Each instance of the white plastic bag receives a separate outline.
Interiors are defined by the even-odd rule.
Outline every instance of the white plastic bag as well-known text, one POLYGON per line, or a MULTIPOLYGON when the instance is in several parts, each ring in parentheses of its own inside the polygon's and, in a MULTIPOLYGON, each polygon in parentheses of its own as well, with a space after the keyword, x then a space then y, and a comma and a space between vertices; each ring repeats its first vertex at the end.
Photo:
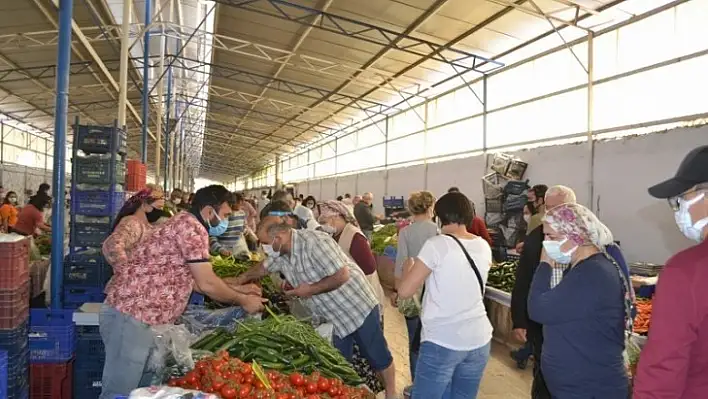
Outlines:
POLYGON ((212 394, 208 394, 176 387, 154 386, 153 387, 141 388, 132 391, 129 397, 131 399, 188 399, 186 398, 195 399, 218 399, 218 396, 212 394))
POLYGON ((152 352, 147 367, 158 375, 163 371, 167 358, 173 358, 176 365, 182 366, 190 369, 194 367, 194 363, 190 346, 192 340, 192 336, 188 330, 182 325, 161 325, 151 327, 155 342, 155 348, 152 352))

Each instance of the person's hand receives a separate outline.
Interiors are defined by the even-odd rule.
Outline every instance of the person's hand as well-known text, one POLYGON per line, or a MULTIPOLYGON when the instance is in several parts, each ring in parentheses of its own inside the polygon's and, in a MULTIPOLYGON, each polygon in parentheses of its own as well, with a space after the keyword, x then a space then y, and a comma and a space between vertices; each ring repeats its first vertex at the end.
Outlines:
POLYGON ((287 290, 283 293, 288 296, 296 296, 302 298, 310 298, 313 294, 311 284, 301 284, 291 290, 287 290))
POLYGON ((293 290, 294 288, 289 282, 285 281, 283 281, 281 285, 281 290, 284 292, 293 290))
POLYGON ((515 250, 519 253, 521 253, 523 249, 524 243, 525 242, 520 242, 515 246, 515 250))
POLYGON ((397 303, 398 295, 396 292, 394 292, 389 295, 389 298, 393 307, 397 307, 397 303))
POLYGON ((227 257, 232 255, 231 251, 225 249, 221 249, 219 252, 220 255, 223 256, 227 257))
POLYGON ((248 295, 253 295, 262 296, 262 288, 255 284, 243 284, 245 285, 241 285, 233 287, 235 290, 243 294, 248 295))
POLYGON ((515 339, 524 343, 525 343, 527 339, 526 334, 527 334, 527 330, 522 328, 515 328, 517 329, 513 329, 512 333, 515 339))
POLYGON ((253 295, 247 295, 240 304, 243 309, 249 314, 252 314, 262 312, 264 309, 264 304, 268 302, 268 299, 259 296, 253 295))

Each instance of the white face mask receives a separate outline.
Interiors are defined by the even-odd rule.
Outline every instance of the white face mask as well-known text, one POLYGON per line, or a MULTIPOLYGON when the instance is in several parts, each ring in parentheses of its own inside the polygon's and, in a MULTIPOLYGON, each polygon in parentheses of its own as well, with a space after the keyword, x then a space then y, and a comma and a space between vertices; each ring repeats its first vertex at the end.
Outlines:
POLYGON ((172 202, 177 205, 181 203, 181 198, 177 198, 172 202))
POLYGON ((708 224, 708 217, 702 219, 694 223, 689 211, 692 206, 700 201, 705 197, 705 193, 703 193, 690 200, 686 201, 682 199, 678 199, 679 205, 679 210, 675 212, 675 220, 681 232, 688 238, 699 243, 702 241, 702 234, 703 230, 708 224))
MULTIPOLYGON (((280 250, 275 250, 272 244, 262 244, 262 247, 265 254, 272 258, 277 258, 281 255, 280 250)), ((282 246, 281 244, 281 248, 282 250, 282 246)))
POLYGON ((561 241, 545 240, 543 242, 543 246, 545 250, 547 255, 556 262, 562 264, 566 264, 570 263, 572 258, 572 254, 577 250, 577 246, 568 251, 562 251, 561 246, 565 244, 569 240, 566 238, 561 241))
POLYGON ((526 224, 528 224, 530 220, 531 216, 530 214, 525 214, 524 213, 523 218, 526 224))
POLYGON ((327 224, 322 224, 321 226, 320 224, 320 229, 324 232, 325 232, 331 235, 335 235, 337 231, 336 228, 327 224))

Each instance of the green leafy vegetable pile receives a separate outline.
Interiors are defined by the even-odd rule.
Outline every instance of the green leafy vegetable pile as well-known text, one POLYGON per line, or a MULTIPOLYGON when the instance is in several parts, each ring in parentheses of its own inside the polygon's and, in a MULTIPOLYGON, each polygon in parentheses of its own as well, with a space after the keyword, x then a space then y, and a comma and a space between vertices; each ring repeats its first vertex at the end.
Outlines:
POLYGON ((397 228, 395 224, 389 224, 376 231, 372 235, 372 239, 371 246, 372 252, 378 255, 382 255, 384 251, 387 246, 397 247, 397 228))
POLYGON ((487 285, 501 290, 510 293, 515 285, 515 277, 517 262, 515 261, 506 261, 492 266, 488 274, 487 285))

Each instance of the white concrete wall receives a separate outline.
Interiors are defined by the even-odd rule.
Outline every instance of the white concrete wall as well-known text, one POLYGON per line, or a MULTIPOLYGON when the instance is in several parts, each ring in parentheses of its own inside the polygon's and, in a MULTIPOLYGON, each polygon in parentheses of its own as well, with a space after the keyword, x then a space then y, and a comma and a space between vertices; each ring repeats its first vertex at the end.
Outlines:
MULTIPOLYGON (((665 132, 596 143, 594 161, 594 207, 602 221, 608 225, 621 243, 627 260, 663 263, 675 252, 690 245, 677 229, 671 211, 665 202, 650 197, 646 191, 649 186, 673 175, 682 159, 691 149, 708 143, 708 126, 696 128, 680 128, 665 132)), ((427 189, 439 197, 451 186, 458 186, 477 206, 478 212, 484 213, 484 202, 480 178, 487 173, 485 157, 477 156, 434 163, 414 166, 383 171, 378 171, 300 183, 297 192, 314 195, 318 199, 332 199, 347 192, 354 194, 370 191, 376 195, 375 212, 382 213, 381 195, 407 196, 411 191, 427 189)), ((566 185, 574 189, 580 203, 588 205, 589 195, 590 158, 587 144, 575 144, 520 151, 512 153, 530 164, 526 174, 531 184, 566 185)))

